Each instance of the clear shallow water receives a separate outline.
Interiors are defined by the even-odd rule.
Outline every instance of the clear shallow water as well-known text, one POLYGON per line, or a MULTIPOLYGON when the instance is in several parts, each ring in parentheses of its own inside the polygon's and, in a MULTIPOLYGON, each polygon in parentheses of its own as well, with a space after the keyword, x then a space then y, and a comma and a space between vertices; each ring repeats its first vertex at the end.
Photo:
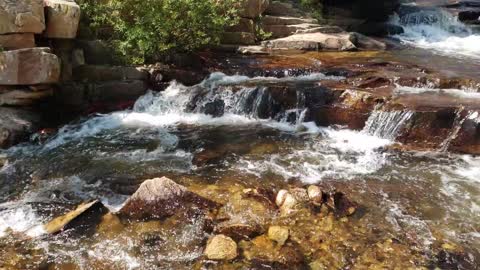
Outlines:
MULTIPOLYGON (((171 223, 159 225, 158 233, 165 242, 161 245, 147 246, 139 243, 137 235, 149 224, 131 224, 122 232, 92 237, 76 237, 67 233, 45 238, 39 226, 83 201, 99 199, 112 210, 119 209, 124 201, 144 179, 165 175, 185 185, 205 185, 263 187, 276 190, 293 182, 316 183, 341 189, 364 207, 367 213, 355 225, 378 229, 377 234, 365 234, 365 241, 372 241, 378 237, 393 236, 428 257, 434 256, 434 247, 449 241, 464 247, 466 256, 478 265, 480 246, 480 169, 480 159, 475 157, 434 153, 399 153, 388 150, 401 126, 388 124, 398 118, 373 114, 371 120, 387 118, 385 125, 368 127, 363 131, 318 127, 314 123, 304 122, 304 108, 299 94, 297 109, 288 113, 280 112, 272 118, 278 120, 259 119, 261 105, 268 96, 263 95, 255 86, 278 82, 278 79, 266 78, 227 77, 221 74, 215 74, 203 84, 208 91, 196 104, 204 104, 221 97, 225 104, 225 115, 218 117, 187 109, 195 90, 173 83, 165 92, 148 94, 138 100, 133 111, 124 111, 95 117, 63 128, 58 135, 42 145, 24 145, 7 150, 9 161, 0 171, 0 245, 4 247, 14 246, 17 240, 11 237, 12 232, 22 232, 38 238, 26 242, 49 255, 49 260, 56 262, 72 262, 86 269, 94 268, 103 269, 100 261, 114 268, 142 269, 156 265, 162 268, 189 268, 201 255, 205 236, 201 219, 179 216, 173 233, 171 223)), ((282 79, 288 81, 299 82, 312 80, 311 76, 282 79)), ((326 77, 318 74, 314 80, 323 79, 338 80, 338 77, 326 77)))

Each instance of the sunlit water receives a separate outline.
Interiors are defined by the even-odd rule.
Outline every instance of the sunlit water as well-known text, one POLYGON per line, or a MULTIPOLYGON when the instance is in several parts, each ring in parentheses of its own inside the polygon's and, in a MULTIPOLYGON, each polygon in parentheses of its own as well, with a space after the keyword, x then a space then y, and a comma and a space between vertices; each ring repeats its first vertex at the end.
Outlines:
POLYGON ((187 218, 173 231, 158 231, 163 243, 159 246, 141 246, 133 236, 141 230, 133 225, 125 233, 106 238, 80 238, 62 234, 47 238, 39 226, 83 201, 99 199, 113 211, 119 209, 124 201, 144 179, 166 175, 177 181, 188 178, 205 183, 230 184, 242 183, 246 186, 281 187, 290 182, 317 183, 343 189, 368 210, 361 225, 380 229, 383 233, 405 241, 428 257, 436 241, 452 241, 464 247, 469 258, 478 264, 480 246, 480 158, 439 153, 400 153, 389 151, 388 147, 410 117, 409 112, 374 113, 364 131, 353 131, 337 127, 319 127, 311 122, 303 122, 305 112, 303 95, 297 95, 297 108, 289 112, 279 112, 268 119, 259 119, 268 97, 255 86, 281 82, 291 83, 342 79, 316 74, 302 77, 278 79, 266 78, 231 77, 216 73, 198 87, 190 88, 174 83, 163 93, 148 93, 137 101, 133 110, 101 115, 66 126, 54 137, 42 145, 22 145, 5 151, 10 161, 0 170, 0 246, 7 246, 15 241, 9 236, 13 233, 23 233, 36 238, 30 244, 47 253, 51 262, 73 262, 85 269, 92 269, 99 260, 119 269, 142 269, 157 266, 164 269, 187 268, 201 256, 205 235, 201 229, 203 221, 187 218), (195 105, 202 105, 220 98, 224 101, 225 113, 219 118, 188 108, 196 91, 206 91, 195 105), (207 153, 210 158, 205 160, 200 159, 207 153))

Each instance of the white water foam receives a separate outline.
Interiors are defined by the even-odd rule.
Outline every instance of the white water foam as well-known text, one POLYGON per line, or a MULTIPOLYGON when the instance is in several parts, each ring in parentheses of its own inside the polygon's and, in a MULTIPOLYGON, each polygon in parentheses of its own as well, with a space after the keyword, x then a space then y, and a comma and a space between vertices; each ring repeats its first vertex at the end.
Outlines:
POLYGON ((347 130, 336 130, 329 128, 317 128, 322 136, 320 139, 314 139, 305 144, 303 148, 291 150, 289 154, 274 154, 267 156, 261 160, 253 160, 244 158, 236 165, 236 169, 261 177, 264 173, 273 173, 282 177, 287 180, 291 178, 297 178, 307 183, 316 183, 325 178, 351 179, 360 175, 367 175, 375 172, 384 166, 387 161, 385 154, 378 150, 383 147, 389 145, 391 141, 355 131, 347 130))
POLYGON ((430 49, 440 54, 450 56, 455 56, 463 58, 469 58, 480 59, 480 35, 472 33, 468 27, 459 22, 457 18, 441 10, 435 11, 430 10, 426 11, 421 11, 410 14, 401 19, 396 16, 392 18, 393 23, 399 24, 403 26, 405 31, 403 34, 395 36, 405 43, 419 48, 430 49))
MULTIPOLYGON (((41 226, 43 220, 37 215, 32 207, 28 205, 14 205, 4 210, 0 210, 0 238, 6 236, 7 232, 10 230, 14 232, 27 234, 28 236, 35 237, 45 233, 43 226, 41 226)), ((1 204, 0 208, 2 208, 1 204)))

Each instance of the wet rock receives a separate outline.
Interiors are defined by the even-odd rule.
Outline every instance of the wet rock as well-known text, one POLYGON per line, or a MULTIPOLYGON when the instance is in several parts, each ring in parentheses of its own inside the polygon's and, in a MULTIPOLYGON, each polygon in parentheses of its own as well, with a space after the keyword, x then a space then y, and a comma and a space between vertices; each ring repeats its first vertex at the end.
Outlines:
POLYGON ((18 0, 14 1, 4 0, 0 0, 0 34, 15 33, 35 33, 37 34, 42 33, 45 27, 43 0, 18 0))
POLYGON ((389 23, 381 22, 366 22, 366 23, 359 25, 356 29, 356 31, 361 33, 365 35, 372 36, 383 37, 387 36, 400 34, 404 33, 404 30, 402 26, 397 25, 389 23))
POLYGON ((78 27, 80 19, 80 6, 73 1, 63 0, 44 0, 45 9, 46 13, 46 30, 44 35, 49 38, 54 38, 71 39, 76 37, 78 27))
POLYGON ((384 50, 387 48, 386 44, 382 42, 366 36, 358 33, 352 33, 350 37, 350 39, 355 46, 360 49, 367 50, 384 50))
POLYGON ((3 63, 0 67, 0 85, 30 85, 55 83, 59 81, 60 77, 60 62, 57 56, 51 53, 49 48, 33 48, 10 51, 0 52, 0 63, 3 63))
POLYGON ((79 205, 76 209, 62 216, 56 218, 48 223, 44 225, 44 229, 47 233, 52 234, 71 229, 75 230, 77 232, 82 231, 83 233, 87 230, 91 228, 96 226, 100 221, 103 215, 109 211, 105 208, 101 202, 97 201, 92 202, 79 205))
POLYGON ((301 203, 296 199, 296 197, 286 190, 280 190, 277 195, 276 199, 276 203, 279 208, 280 208, 282 215, 286 215, 296 210, 297 206, 301 203))
POLYGON ((205 208, 213 208, 218 206, 217 204, 194 193, 187 190, 187 188, 165 177, 147 180, 143 182, 137 191, 127 200, 125 204, 119 212, 119 216, 135 219, 139 219, 164 218, 175 214, 179 209, 192 207, 205 208))
POLYGON ((207 103, 203 105, 199 110, 205 114, 210 115, 214 117, 220 117, 224 115, 225 106, 225 102, 223 100, 219 99, 214 99, 216 100, 207 103))
POLYGON ((13 50, 20 49, 31 48, 35 47, 35 43, 34 34, 32 33, 16 33, 14 34, 0 35, 0 47, 1 47, 7 50, 13 50))
POLYGON ((217 225, 214 229, 214 233, 219 234, 225 235, 237 241, 250 239, 263 233, 262 227, 257 224, 234 223, 227 221, 217 225))
POLYGON ((205 249, 204 253, 207 258, 211 260, 231 260, 235 259, 238 255, 237 246, 236 242, 231 238, 224 235, 216 235, 209 240, 205 249))
POLYGON ((316 206, 320 206, 323 202, 323 193, 320 187, 314 185, 310 185, 307 190, 308 196, 311 202, 316 206))
POLYGON ((273 269, 304 269, 304 257, 296 244, 290 242, 282 246, 275 243, 275 241, 269 239, 266 235, 262 235, 251 241, 242 241, 238 244, 242 250, 242 253, 246 260, 250 261, 252 265, 261 265, 270 267, 273 269))
POLYGON ((116 215, 112 213, 108 213, 102 217, 101 222, 97 227, 97 232, 104 235, 111 237, 113 237, 119 234, 124 228, 124 226, 116 215))
POLYGON ((268 230, 268 238, 276 242, 281 246, 283 246, 288 239, 289 237, 289 229, 285 227, 279 226, 271 226, 268 230))
POLYGON ((336 192, 329 194, 327 201, 327 206, 328 206, 333 210, 334 210, 336 216, 339 217, 351 216, 355 213, 358 207, 358 205, 347 198, 346 195, 341 192, 336 192))
POLYGON ((278 50, 295 50, 336 51, 344 51, 353 50, 357 48, 350 40, 350 34, 334 34, 312 33, 307 34, 297 34, 282 38, 263 42, 262 45, 269 49, 278 50))
POLYGON ((27 140, 29 136, 37 130, 40 124, 41 120, 39 116, 34 112, 26 110, 9 108, 5 107, 0 107, 0 148, 6 148, 25 140, 27 140))

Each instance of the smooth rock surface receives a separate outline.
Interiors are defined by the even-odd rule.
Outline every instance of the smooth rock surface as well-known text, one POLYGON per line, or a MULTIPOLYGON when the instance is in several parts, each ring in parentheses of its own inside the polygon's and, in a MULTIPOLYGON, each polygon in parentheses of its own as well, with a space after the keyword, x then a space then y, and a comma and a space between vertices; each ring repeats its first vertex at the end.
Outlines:
POLYGON ((231 260, 235 259, 238 255, 237 246, 236 242, 231 238, 224 235, 216 235, 209 240, 205 249, 204 253, 207 258, 211 260, 231 260))
POLYGON ((138 189, 125 203, 119 212, 120 216, 136 219, 140 219, 161 218, 173 215, 182 207, 186 207, 190 208, 193 205, 203 208, 216 206, 216 204, 198 195, 187 190, 187 188, 165 177, 147 180, 142 183, 138 189))
POLYGON ((51 53, 49 48, 32 48, 29 49, 0 52, 0 85, 30 85, 55 83, 59 81, 60 75, 60 62, 57 56, 51 53))
POLYGON ((270 0, 242 0, 241 6, 240 9, 240 15, 241 17, 250 18, 256 18, 260 16, 268 7, 270 3, 270 0))
POLYGON ((35 104, 53 95, 53 90, 49 89, 40 91, 34 91, 27 89, 16 89, 4 92, 0 90, 0 106, 6 105, 11 106, 27 106, 35 104))
POLYGON ((347 51, 356 49, 356 47, 350 40, 350 34, 334 34, 312 33, 307 34, 297 34, 283 38, 272 40, 266 41, 261 44, 268 48, 276 50, 305 50, 328 51, 347 51))
POLYGON ((31 48, 35 47, 35 41, 34 34, 32 33, 22 33, 18 34, 10 34, 0 35, 0 47, 7 50, 13 50, 20 49, 31 48))
POLYGON ((42 33, 45 27, 43 0, 0 0, 0 34, 15 33, 42 33))
POLYGON ((44 0, 46 13, 46 27, 45 36, 49 38, 56 38, 71 39, 76 37, 77 32, 80 19, 80 6, 73 1, 57 0, 44 0))

